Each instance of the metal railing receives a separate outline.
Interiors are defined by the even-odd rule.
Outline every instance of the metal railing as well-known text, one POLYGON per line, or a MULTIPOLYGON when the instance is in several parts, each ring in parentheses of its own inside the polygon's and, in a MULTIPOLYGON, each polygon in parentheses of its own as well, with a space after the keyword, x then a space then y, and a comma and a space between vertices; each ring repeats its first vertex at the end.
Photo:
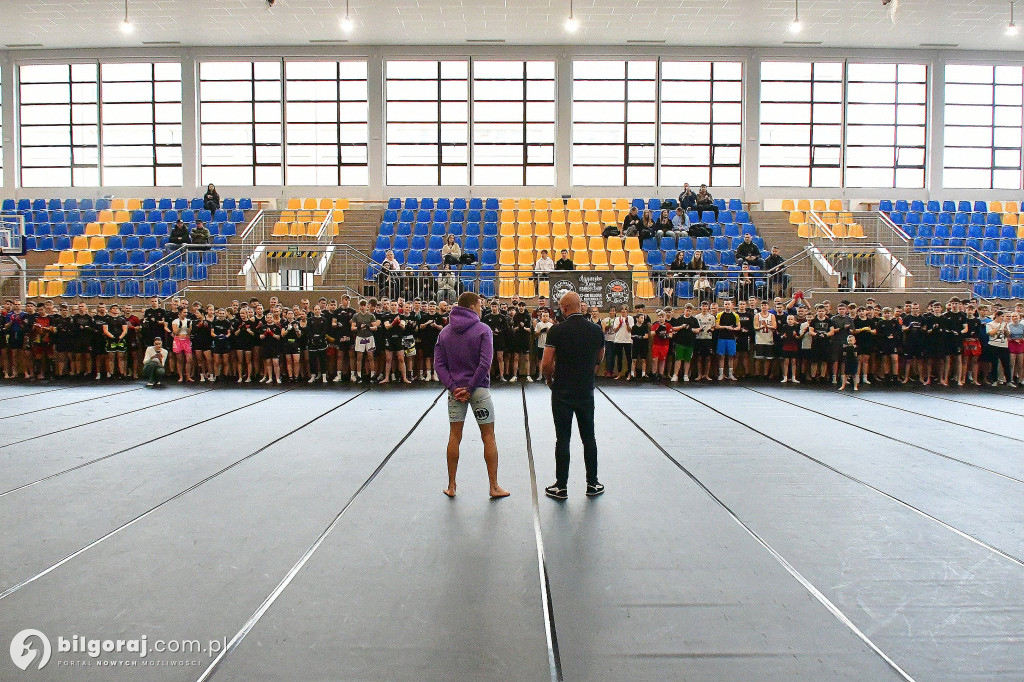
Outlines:
POLYGON ((265 209, 259 211, 250 223, 241 233, 241 243, 255 249, 258 245, 269 242, 308 243, 326 244, 333 240, 335 224, 333 210, 300 211, 292 210, 285 211, 265 209), (302 225, 302 230, 275 233, 275 226, 283 222, 282 217, 291 217, 306 213, 311 214, 311 221, 289 221, 283 224, 290 225, 302 225), (312 218, 315 214, 325 212, 326 216, 318 220, 312 218), (310 229, 309 225, 315 225, 315 229, 310 229))

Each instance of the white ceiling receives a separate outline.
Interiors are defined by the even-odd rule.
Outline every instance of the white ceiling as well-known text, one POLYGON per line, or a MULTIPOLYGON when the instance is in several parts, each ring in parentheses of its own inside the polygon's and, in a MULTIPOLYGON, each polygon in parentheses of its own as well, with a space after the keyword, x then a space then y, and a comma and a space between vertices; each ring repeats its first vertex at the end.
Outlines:
MULTIPOLYGON (((0 45, 40 43, 43 48, 118 47, 140 46, 146 41, 176 41, 186 46, 309 45, 311 41, 336 40, 347 36, 353 44, 394 45, 423 44, 463 45, 467 39, 502 39, 511 44, 626 45, 628 40, 655 40, 671 46, 781 46, 787 40, 822 41, 822 47, 920 47, 922 43, 956 44, 961 49, 1016 50, 1024 48, 1024 33, 1017 40, 1003 36, 1009 12, 1009 0, 902 0, 898 22, 894 26, 880 0, 800 0, 800 14, 806 29, 796 37, 787 32, 793 13, 794 0, 575 0, 575 12, 582 28, 572 36, 562 29, 570 0, 349 0, 356 30, 344 37, 338 23, 345 10, 345 0, 276 0, 276 6, 269 10, 265 0, 128 0, 136 30, 127 37, 117 30, 124 11, 123 0, 0 0, 0 45)), ((1019 21, 1024 25, 1024 5, 1021 1, 1019 21)))

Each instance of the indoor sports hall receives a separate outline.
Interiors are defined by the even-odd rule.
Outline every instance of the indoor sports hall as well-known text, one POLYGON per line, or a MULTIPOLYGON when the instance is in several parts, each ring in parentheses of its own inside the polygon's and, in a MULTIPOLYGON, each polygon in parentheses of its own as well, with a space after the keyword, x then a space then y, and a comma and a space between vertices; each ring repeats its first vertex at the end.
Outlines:
POLYGON ((1024 56, 1014 0, 418 0, 32 0, 3 7, 0 38, 0 680, 235 681, 793 681, 1018 682, 1024 678, 1024 56))

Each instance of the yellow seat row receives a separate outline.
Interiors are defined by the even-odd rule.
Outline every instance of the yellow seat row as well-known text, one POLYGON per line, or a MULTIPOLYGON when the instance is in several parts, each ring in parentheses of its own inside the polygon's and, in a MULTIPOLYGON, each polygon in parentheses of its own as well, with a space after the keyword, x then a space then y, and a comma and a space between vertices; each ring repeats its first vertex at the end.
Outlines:
POLYGON ((521 236, 517 237, 505 236, 500 239, 499 250, 538 250, 559 251, 563 249, 582 250, 640 251, 641 247, 637 237, 628 237, 624 240, 619 237, 591 237, 575 236, 571 237, 559 236, 553 238, 545 236, 534 237, 530 236, 521 236))
POLYGON ((61 296, 64 293, 65 285, 64 281, 57 279, 40 279, 38 280, 32 280, 27 283, 27 295, 31 298, 41 297, 46 298, 52 298, 61 296))
POLYGON ((315 237, 319 235, 322 225, 320 222, 288 222, 278 221, 273 227, 271 236, 276 237, 315 237))
POLYGON ((629 210, 630 204, 629 200, 622 198, 616 199, 606 198, 598 199, 588 198, 584 199, 572 198, 564 200, 560 198, 552 199, 518 199, 506 198, 499 201, 500 210, 546 210, 550 209, 565 210, 629 210))
POLYGON ((826 211, 839 212, 844 210, 842 200, 834 199, 827 201, 818 199, 813 201, 805 199, 798 200, 786 199, 782 201, 782 211, 807 211, 822 212, 826 211))
MULTIPOLYGON (((571 251, 571 257, 575 265, 592 265, 596 267, 619 266, 646 266, 646 259, 643 251, 613 251, 581 249, 571 251)), ((513 251, 502 251, 499 256, 499 265, 507 266, 516 265, 525 265, 532 266, 536 261, 539 252, 533 250, 525 249, 513 251)))
POLYGON ((290 198, 287 202, 286 208, 293 211, 302 210, 311 210, 320 209, 324 210, 337 209, 343 211, 349 208, 350 203, 349 199, 309 198, 290 198))
MULTIPOLYGON (((84 251, 89 252, 103 250, 106 245, 106 236, 94 236, 78 235, 73 238, 71 247, 71 251, 84 251)), ((68 251, 61 251, 59 258, 63 258, 68 251)))
POLYGON ((142 201, 140 199, 120 198, 111 199, 111 210, 126 210, 128 211, 141 209, 142 205, 142 201))

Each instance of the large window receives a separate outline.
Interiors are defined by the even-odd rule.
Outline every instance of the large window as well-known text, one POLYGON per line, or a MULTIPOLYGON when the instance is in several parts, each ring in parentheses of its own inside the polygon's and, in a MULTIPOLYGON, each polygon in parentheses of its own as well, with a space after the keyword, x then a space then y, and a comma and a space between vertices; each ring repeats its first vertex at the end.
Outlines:
POLYGON ((365 61, 342 62, 334 61, 287 61, 285 65, 286 172, 288 185, 366 185, 368 181, 367 168, 368 129, 367 124, 367 65, 365 61))
POLYGON ((895 64, 849 63, 847 69, 847 97, 845 143, 845 187, 860 187, 924 188, 925 184, 925 162, 927 107, 927 67, 922 64, 895 64))
POLYGON ((945 71, 944 144, 944 186, 953 188, 1018 189, 1022 188, 1022 81, 1024 74, 1019 66, 965 65, 947 65, 945 71))
POLYGON ((473 60, 472 157, 473 161, 472 182, 478 185, 554 185, 555 89, 555 65, 553 61, 481 61, 473 60))
POLYGON ((760 156, 760 182, 761 186, 836 187, 842 186, 841 167, 843 106, 843 64, 839 62, 762 62, 761 67, 760 156))
POLYGON ((680 186, 685 182, 695 185, 708 184, 723 187, 738 187, 741 183, 742 109, 742 64, 738 62, 695 62, 661 61, 660 114, 660 166, 659 185, 680 186))
POLYGON ((451 60, 447 61, 388 61, 386 67, 386 185, 469 185, 469 133, 468 60, 451 60))
POLYGON ((199 104, 201 184, 212 183, 230 185, 283 185, 282 164, 282 93, 281 70, 282 64, 280 60, 260 62, 204 62, 200 64, 199 104))
POLYGON ((87 187, 100 185, 99 162, 99 106, 98 63, 82 63, 78 64, 43 64, 21 65, 19 73, 21 183, 25 187, 87 187))
POLYGON ((657 61, 573 61, 572 147, 572 185, 610 186, 621 185, 656 186, 656 165, 657 61))
POLYGON ((180 63, 118 63, 101 65, 101 102, 102 182, 108 186, 179 186, 183 185, 182 164, 182 94, 180 63))

